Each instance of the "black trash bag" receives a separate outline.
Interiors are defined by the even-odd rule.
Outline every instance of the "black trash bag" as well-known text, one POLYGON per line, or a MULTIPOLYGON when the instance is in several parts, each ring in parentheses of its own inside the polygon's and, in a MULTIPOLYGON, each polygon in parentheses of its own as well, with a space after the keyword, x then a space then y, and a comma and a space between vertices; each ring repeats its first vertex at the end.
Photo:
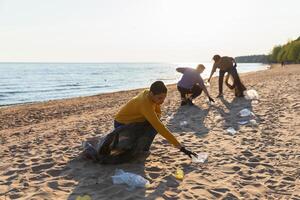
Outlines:
POLYGON ((122 126, 116 129, 107 135, 103 138, 99 140, 95 147, 94 147, 97 153, 96 161, 102 164, 119 164, 130 161, 140 153, 145 145, 142 140, 141 133, 146 132, 144 131, 152 126, 147 122, 142 122, 140 123, 134 123, 122 126))
POLYGON ((228 88, 235 91, 234 92, 236 97, 244 97, 244 91, 247 89, 241 81, 236 69, 236 64, 233 69, 229 71, 225 78, 225 83, 228 88), (233 82, 232 86, 229 82, 229 77, 231 77, 233 81, 233 82))

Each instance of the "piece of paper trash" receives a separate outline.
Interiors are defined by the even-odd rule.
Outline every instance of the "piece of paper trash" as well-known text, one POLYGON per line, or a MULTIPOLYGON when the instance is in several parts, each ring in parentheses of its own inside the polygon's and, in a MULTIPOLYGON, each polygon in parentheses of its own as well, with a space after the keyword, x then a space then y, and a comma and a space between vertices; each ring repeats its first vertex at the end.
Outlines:
POLYGON ((196 157, 192 155, 192 162, 195 163, 204 163, 207 159, 209 154, 207 153, 202 152, 198 154, 197 155, 196 157))
POLYGON ((247 124, 248 123, 247 119, 246 121, 239 121, 238 124, 243 125, 247 124))
POLYGON ((232 127, 230 127, 225 130, 232 135, 235 135, 237 131, 232 127))
POLYGON ((239 113, 240 116, 242 117, 246 117, 252 115, 250 116, 255 116, 254 113, 249 110, 250 109, 244 108, 246 109, 242 109, 239 113))
POLYGON ((116 169, 115 171, 115 175, 113 176, 112 177, 113 184, 126 184, 129 186, 128 190, 131 191, 137 187, 145 187, 145 188, 149 186, 149 181, 141 176, 133 173, 127 172, 124 171, 120 169, 116 169))

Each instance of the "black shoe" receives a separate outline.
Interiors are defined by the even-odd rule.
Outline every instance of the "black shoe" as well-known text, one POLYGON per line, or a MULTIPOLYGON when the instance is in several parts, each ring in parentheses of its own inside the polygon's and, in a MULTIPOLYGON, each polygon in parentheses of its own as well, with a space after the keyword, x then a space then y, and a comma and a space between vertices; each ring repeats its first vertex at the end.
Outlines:
POLYGON ((181 101, 181 106, 187 105, 187 102, 185 101, 181 101))

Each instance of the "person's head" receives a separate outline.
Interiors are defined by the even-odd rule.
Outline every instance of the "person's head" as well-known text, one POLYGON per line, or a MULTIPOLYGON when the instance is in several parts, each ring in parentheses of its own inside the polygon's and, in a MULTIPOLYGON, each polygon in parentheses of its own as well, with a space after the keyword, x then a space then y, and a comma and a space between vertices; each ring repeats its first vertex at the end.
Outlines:
POLYGON ((205 66, 203 64, 199 64, 196 69, 197 72, 201 74, 205 69, 205 66))
POLYGON ((217 62, 221 59, 221 56, 219 55, 214 55, 213 58, 214 61, 217 62))
POLYGON ((163 103, 167 95, 167 88, 162 81, 155 81, 155 82, 151 84, 150 88, 150 92, 149 94, 150 100, 156 104, 160 104, 159 105, 163 103))

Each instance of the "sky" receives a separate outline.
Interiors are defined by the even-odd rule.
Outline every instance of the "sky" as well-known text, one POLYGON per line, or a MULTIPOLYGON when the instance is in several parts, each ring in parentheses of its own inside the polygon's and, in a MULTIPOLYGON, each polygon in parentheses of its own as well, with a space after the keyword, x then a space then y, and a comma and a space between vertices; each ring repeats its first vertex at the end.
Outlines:
POLYGON ((300 15, 300 0, 205 0, 72 0, 0 0, 0 62, 189 62, 210 61, 214 54, 226 55, 234 57, 243 55, 264 54, 269 53, 274 45, 283 44, 300 36, 300 27, 299 23, 300 15))

